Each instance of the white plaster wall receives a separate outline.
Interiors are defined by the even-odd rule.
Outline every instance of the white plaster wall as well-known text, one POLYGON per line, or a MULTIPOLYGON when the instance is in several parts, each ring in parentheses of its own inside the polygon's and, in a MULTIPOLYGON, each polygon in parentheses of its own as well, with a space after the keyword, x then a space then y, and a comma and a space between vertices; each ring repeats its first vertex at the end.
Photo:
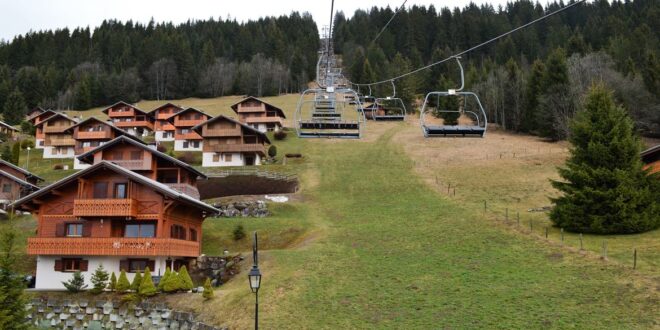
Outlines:
POLYGON ((155 134, 155 140, 161 142, 165 142, 174 141, 174 139, 175 141, 174 134, 171 135, 171 137, 165 137, 165 131, 156 131, 155 134))
MULTIPOLYGON (((65 289, 61 282, 68 281, 72 276, 73 272, 59 272, 54 270, 55 260, 63 258, 60 256, 37 256, 37 263, 36 280, 35 289, 47 289, 52 290, 65 289)), ((102 264, 105 270, 110 274, 114 271, 118 278, 120 271, 120 260, 129 258, 128 257, 106 256, 72 256, 72 258, 81 258, 88 261, 88 272, 82 272, 89 289, 93 286, 90 280, 93 273, 98 266, 102 264)), ((148 258, 155 261, 155 270, 150 270, 152 275, 155 276, 164 274, 166 266, 166 257, 148 258)), ((128 280, 132 282, 135 273, 126 273, 128 280)))
MULTIPOLYGON (((213 157, 215 153, 211 152, 204 152, 203 155, 203 160, 202 167, 211 167, 234 166, 245 166, 245 157, 240 153, 232 153, 232 160, 229 162, 224 160, 222 155, 217 163, 213 161, 213 157)), ((255 154, 255 165, 261 165, 261 160, 262 162, 261 156, 255 154)))
POLYGON ((43 149, 44 147, 43 145, 44 139, 36 139, 35 142, 35 148, 38 149, 43 149))
POLYGON ((192 147, 192 141, 190 145, 189 143, 189 148, 184 148, 183 145, 185 141, 186 140, 176 140, 174 144, 174 150, 177 151, 202 151, 203 145, 203 141, 199 141, 199 147, 197 148, 192 147))
POLYGON ((44 159, 51 158, 60 158, 58 159, 66 158, 74 158, 75 154, 75 152, 74 147, 68 147, 66 148, 66 152, 61 152, 58 154, 53 154, 53 150, 57 147, 48 146, 44 147, 43 157, 44 159))
POLYGON ((85 169, 92 166, 93 165, 82 162, 77 158, 74 158, 74 169, 78 170, 85 169))

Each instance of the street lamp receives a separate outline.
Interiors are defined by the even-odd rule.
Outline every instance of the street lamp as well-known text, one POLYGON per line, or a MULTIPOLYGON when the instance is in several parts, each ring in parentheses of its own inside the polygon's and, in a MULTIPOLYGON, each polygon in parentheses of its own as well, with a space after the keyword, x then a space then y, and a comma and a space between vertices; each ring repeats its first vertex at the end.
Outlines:
POLYGON ((26 149, 27 151, 27 157, 26 170, 30 171, 29 170, 29 166, 30 154, 31 147, 28 146, 26 149))
POLYGON ((258 267, 258 252, 257 233, 255 230, 254 234, 253 251, 253 265, 248 275, 249 282, 251 290, 255 295, 255 330, 259 329, 258 328, 258 291, 260 287, 261 281, 261 275, 260 271, 258 267))

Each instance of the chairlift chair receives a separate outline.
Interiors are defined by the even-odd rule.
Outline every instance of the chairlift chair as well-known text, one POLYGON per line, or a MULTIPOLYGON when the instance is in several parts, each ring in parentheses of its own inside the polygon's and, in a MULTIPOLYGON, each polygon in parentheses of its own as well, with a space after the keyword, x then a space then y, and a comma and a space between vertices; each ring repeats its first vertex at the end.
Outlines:
POLYGON ((378 120, 401 121, 405 119, 407 112, 404 102, 401 98, 396 97, 396 87, 393 80, 391 82, 393 90, 393 95, 383 98, 376 98, 373 104, 372 116, 374 120, 378 120))
POLYGON ((357 93, 351 89, 335 89, 330 87, 325 89, 310 89, 303 92, 299 101, 294 117, 294 121, 297 135, 302 138, 317 138, 321 137, 334 138, 360 138, 364 127, 365 117, 360 103, 351 106, 350 98, 345 95, 350 95, 354 98, 358 97, 357 93), (348 108, 355 108, 357 114, 350 118, 348 108), (309 97, 313 95, 313 99, 309 97))
POLYGON ((473 92, 462 91, 464 87, 464 73, 463 68, 460 62, 460 57, 455 57, 460 69, 461 77, 461 86, 457 89, 451 89, 447 91, 436 91, 428 93, 425 98, 421 111, 420 118, 420 125, 425 137, 470 136, 484 137, 487 129, 487 118, 486 113, 477 95, 473 92), (435 113, 456 113, 467 116, 473 119, 472 125, 434 125, 427 122, 427 116, 431 109, 430 103, 435 99, 437 103, 435 113), (454 97, 457 96, 462 97, 463 105, 454 110, 446 109, 440 109, 440 99, 444 97, 454 97), (476 106, 475 111, 467 110, 468 100, 472 100, 476 106))

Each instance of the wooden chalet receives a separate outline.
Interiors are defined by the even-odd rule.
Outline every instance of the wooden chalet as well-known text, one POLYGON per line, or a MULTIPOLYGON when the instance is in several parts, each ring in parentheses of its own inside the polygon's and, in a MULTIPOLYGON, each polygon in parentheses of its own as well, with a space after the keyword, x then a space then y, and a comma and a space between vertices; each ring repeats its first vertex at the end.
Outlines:
POLYGON ((196 187, 196 182, 198 177, 206 178, 206 176, 187 163, 178 160, 149 146, 145 145, 142 141, 130 138, 124 135, 104 144, 77 157, 80 162, 84 164, 95 165, 103 161, 108 161, 135 172, 157 182, 166 185, 170 188, 180 192, 186 194, 192 198, 199 199, 199 193, 196 187))
POLYGON ((241 166, 260 165, 267 152, 266 145, 271 142, 264 133, 252 127, 242 123, 234 119, 220 115, 194 127, 191 129, 203 137, 203 161, 202 166, 206 167, 229 166, 241 166))
POLYGON ((175 141, 175 127, 168 119, 177 113, 184 109, 180 107, 171 103, 167 103, 158 107, 150 112, 149 111, 149 115, 155 119, 154 128, 155 136, 155 140, 160 142, 169 141, 175 141))
POLYGON ((32 173, 27 170, 13 164, 4 160, 0 159, 0 170, 8 173, 15 177, 16 177, 33 185, 37 185, 45 180, 44 179, 32 173))
POLYGON ((202 151, 203 147, 203 139, 198 133, 192 130, 192 128, 212 118, 213 117, 200 110, 193 108, 188 108, 171 116, 168 121, 176 128, 174 150, 177 151, 202 151))
POLYGON ((239 116, 239 121, 248 125, 262 132, 277 130, 284 126, 283 120, 286 118, 283 110, 252 96, 248 96, 248 97, 236 103, 231 106, 232 110, 239 116))
POLYGON ((111 162, 104 160, 12 203, 9 207, 34 213, 38 218, 37 235, 28 239, 27 248, 28 254, 37 256, 36 289, 63 289, 62 281, 70 280, 72 272, 81 271, 87 284, 91 286, 90 279, 92 273, 101 263, 107 271, 118 273, 122 270, 126 270, 131 278, 135 272, 142 272, 148 266, 154 275, 163 274, 167 266, 175 268, 200 255, 201 249, 202 223, 205 218, 217 214, 218 210, 207 204, 172 189, 166 185, 111 162))
POLYGON ((25 119, 26 121, 30 121, 32 118, 37 116, 45 112, 46 110, 41 107, 38 106, 30 110, 26 113, 25 119))
POLYGON ((0 133, 4 134, 6 137, 11 138, 15 135, 14 134, 19 132, 19 130, 12 126, 2 121, 0 121, 0 133))
MULTIPOLYGON (((7 205, 35 191, 39 190, 39 187, 35 184, 27 181, 25 175, 23 175, 22 171, 16 171, 11 163, 12 167, 7 166, 4 164, 0 164, 0 207, 5 209, 7 205)), ((34 182, 36 181, 32 180, 30 181, 34 182)))
POLYGON ((45 120, 54 115, 58 113, 52 110, 47 110, 43 112, 30 117, 28 121, 36 127, 35 134, 35 148, 39 149, 43 149, 45 140, 45 134, 39 130, 38 125, 45 120))
MULTIPOLYGON (((115 126, 111 123, 92 117, 91 117, 68 128, 64 133, 71 134, 75 142, 74 152, 75 156, 79 156, 112 140, 120 136, 124 136, 142 142, 138 138, 115 126)), ((90 164, 82 163, 77 158, 74 158, 74 169, 82 169, 88 167, 90 164)))
POLYGON ((145 136, 154 130, 154 118, 146 112, 126 102, 120 101, 101 111, 108 116, 114 125, 126 131, 130 134, 137 136, 145 136))
POLYGON ((656 173, 660 172, 660 144, 650 148, 646 150, 641 153, 642 160, 645 164, 645 168, 650 169, 650 173, 656 173))
POLYGON ((67 133, 67 129, 77 123, 76 121, 61 113, 57 113, 36 124, 36 136, 38 141, 39 137, 43 137, 43 158, 73 158, 75 154, 74 153, 75 141, 71 133, 67 133))

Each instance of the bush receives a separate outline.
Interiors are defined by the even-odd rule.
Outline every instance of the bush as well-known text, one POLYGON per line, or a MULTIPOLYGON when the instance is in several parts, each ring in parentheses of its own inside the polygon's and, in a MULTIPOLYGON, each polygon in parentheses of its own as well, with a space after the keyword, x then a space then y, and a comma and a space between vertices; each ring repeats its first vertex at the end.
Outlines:
POLYGON ((29 147, 33 149, 35 146, 35 144, 33 140, 29 139, 26 139, 22 140, 20 145, 21 147, 21 149, 26 149, 29 147))
POLYGON ((106 286, 106 282, 108 281, 108 274, 105 270, 102 264, 99 264, 92 276, 90 280, 93 284, 93 288, 90 291, 95 294, 99 294, 100 293, 104 290, 106 286))
POLYGON ((127 278, 126 273, 124 270, 122 270, 118 279, 116 286, 116 290, 119 292, 125 292, 129 290, 131 285, 127 278))
POLYGON ((69 281, 63 282, 62 283, 69 292, 76 293, 81 291, 87 288, 87 286, 84 282, 84 277, 80 271, 75 271, 77 272, 73 273, 72 277, 69 281))
POLYGON ((12 158, 11 162, 15 165, 19 165, 20 152, 21 148, 20 144, 21 143, 17 142, 12 145, 12 149, 11 152, 12 158))
POLYGON ((139 294, 142 296, 152 296, 156 294, 157 290, 153 283, 149 268, 147 266, 145 269, 143 278, 139 288, 139 294))
POLYGON ((158 285, 158 290, 160 291, 164 291, 164 285, 168 279, 171 275, 171 272, 169 267, 166 267, 166 269, 163 276, 161 278, 158 285))
POLYGON ((133 281, 130 286, 130 289, 134 291, 134 292, 138 292, 142 281, 142 277, 139 271, 135 274, 133 281))
POLYGON ((282 129, 281 129, 274 132, 273 136, 275 140, 285 140, 288 134, 287 132, 282 129))
POLYGON ((268 156, 272 158, 276 156, 277 154, 277 147, 275 145, 271 145, 268 150, 268 156))
POLYGON ((179 291, 182 287, 182 283, 180 278, 178 274, 177 273, 172 271, 163 284, 163 291, 169 293, 173 293, 179 291))
POLYGON ((188 164, 193 164, 200 163, 200 153, 196 152, 181 152, 176 158, 179 160, 188 164))
POLYGON ((239 225, 237 225, 233 231, 233 239, 236 241, 243 239, 246 235, 244 228, 240 223, 239 225))
POLYGON ((112 272, 109 283, 107 289, 109 289, 111 291, 115 291, 116 289, 117 284, 117 280, 116 276, 114 272, 112 272))
POLYGON ((21 124, 21 131, 22 133, 27 135, 34 136, 36 132, 36 130, 35 126, 31 123, 27 121, 23 121, 21 124))
POLYGON ((193 289, 194 285, 185 265, 179 269, 178 275, 181 282, 181 290, 188 291, 193 289))
POLYGON ((156 149, 158 149, 156 150, 163 153, 167 153, 168 149, 165 145, 161 144, 158 144, 156 149))
POLYGON ((206 300, 212 299, 214 295, 214 291, 211 285, 211 282, 209 278, 206 278, 206 279, 203 286, 204 288, 203 294, 203 298, 206 300))
POLYGON ((55 164, 53 167, 54 170, 62 170, 64 169, 64 165, 62 164, 55 164))

